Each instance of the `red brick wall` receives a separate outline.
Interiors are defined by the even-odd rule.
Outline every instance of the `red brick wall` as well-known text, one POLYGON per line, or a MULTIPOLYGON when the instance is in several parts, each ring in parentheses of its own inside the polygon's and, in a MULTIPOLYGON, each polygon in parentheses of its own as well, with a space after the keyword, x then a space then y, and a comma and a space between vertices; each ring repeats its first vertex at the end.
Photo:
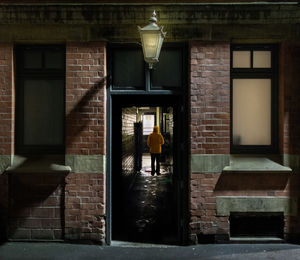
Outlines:
MULTIPOLYGON (((14 153, 14 91, 13 68, 13 44, 0 43, 0 156, 9 156, 14 153)), ((6 238, 7 225, 8 215, 8 176, 5 174, 1 174, 0 179, 0 240, 6 238)), ((0 168, 5 168, 9 162, 5 162, 0 168)))
MULTIPOLYGON (((229 154, 230 144, 230 45, 227 43, 207 43, 194 41, 190 43, 191 59, 191 67, 190 71, 191 87, 190 91, 191 119, 190 133, 191 143, 191 154, 229 154)), ((190 230, 191 234, 200 234, 205 235, 222 233, 220 234, 228 233, 228 217, 216 217, 216 196, 214 190, 220 173, 198 173, 192 172, 190 182, 190 216, 190 230)))
POLYGON ((58 173, 48 173, 42 172, 40 173, 10 173, 9 184, 10 194, 8 230, 8 236, 10 239, 25 240, 32 240, 36 239, 41 240, 52 240, 63 239, 64 227, 64 186, 65 178, 64 174, 58 173))
POLYGON ((105 154, 105 127, 106 85, 105 81, 106 67, 105 43, 69 43, 66 48, 66 154, 86 155, 105 154))
POLYGON ((298 199, 298 216, 294 217, 288 217, 286 221, 286 231, 292 238, 296 237, 299 238, 300 230, 300 224, 299 220, 300 210, 300 179, 299 175, 300 171, 300 167, 299 162, 293 162, 293 156, 299 160, 300 154, 300 102, 299 104, 300 96, 300 78, 299 74, 300 68, 300 41, 283 42, 280 47, 279 72, 279 97, 280 107, 279 111, 280 117, 280 149, 282 153, 292 157, 289 159, 293 170, 293 174, 290 178, 290 184, 287 188, 287 195, 298 199))
MULTIPOLYGON (((229 81, 230 77, 229 66, 229 44, 195 42, 191 42, 191 154, 229 154, 230 108, 230 92, 229 81)), ((295 198, 300 198, 300 179, 297 174, 258 172, 245 173, 207 172, 192 172, 190 183, 190 212, 191 216, 190 225, 190 234, 208 234, 217 235, 228 234, 229 230, 228 217, 216 217, 216 196, 281 196, 295 198)), ((286 42, 281 45, 279 65, 279 119, 280 125, 279 130, 280 150, 283 154, 300 156, 300 124, 299 120, 300 80, 299 74, 300 68, 300 42, 286 42)), ((300 224, 297 217, 285 216, 285 231, 286 239, 300 233, 300 224)), ((300 172, 296 162, 291 165, 294 173, 300 172)), ((300 203, 297 208, 300 215, 300 203)))
POLYGON ((14 96, 13 63, 13 44, 9 44, 1 43, 0 46, 0 155, 9 155, 14 153, 14 96))
MULTIPOLYGON (((105 155, 105 130, 106 84, 105 80, 106 70, 106 62, 105 43, 69 43, 66 47, 66 154, 75 155, 105 155)), ((104 220, 105 210, 105 182, 104 173, 72 173, 67 176, 66 181, 66 203, 65 218, 66 222, 65 235, 67 239, 89 239, 104 243, 105 234, 105 224, 104 220)))
POLYGON ((104 187, 105 183, 103 174, 73 174, 68 175, 66 179, 67 184, 66 189, 66 209, 65 224, 66 238, 71 239, 92 240, 104 243, 105 235, 105 223, 104 219, 105 211, 105 191, 104 187))
POLYGON ((206 43, 193 41, 191 44, 191 67, 190 71, 191 87, 190 93, 191 111, 191 154, 229 154, 230 122, 230 90, 229 86, 230 68, 229 61, 230 55, 230 48, 228 43, 206 43))
POLYGON ((299 89, 300 85, 300 78, 299 74, 300 68, 300 64, 299 60, 300 56, 300 42, 285 42, 281 45, 280 52, 280 73, 279 78, 280 86, 279 90, 280 102, 280 119, 281 125, 280 129, 281 133, 280 135, 282 139, 281 142, 281 150, 285 154, 300 154, 300 116, 299 118, 300 104, 299 102, 300 98, 300 93, 299 89))

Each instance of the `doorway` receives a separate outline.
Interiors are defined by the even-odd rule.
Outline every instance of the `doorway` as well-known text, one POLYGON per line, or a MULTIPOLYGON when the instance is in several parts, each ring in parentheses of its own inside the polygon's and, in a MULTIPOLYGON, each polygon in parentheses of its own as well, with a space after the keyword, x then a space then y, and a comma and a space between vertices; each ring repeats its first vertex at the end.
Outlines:
POLYGON ((182 165, 184 161, 184 156, 179 161, 181 139, 183 135, 181 126, 182 116, 180 116, 181 104, 178 97, 168 96, 167 101, 165 97, 149 96, 127 96, 126 98, 119 96, 112 96, 111 139, 112 146, 111 165, 111 230, 112 240, 135 242, 167 244, 178 244, 182 240, 183 216, 182 212, 184 200, 182 185, 182 165), (158 125, 165 142, 162 148, 160 164, 161 168, 160 175, 151 176, 151 162, 149 150, 146 144, 148 136, 152 131, 154 125, 158 125))

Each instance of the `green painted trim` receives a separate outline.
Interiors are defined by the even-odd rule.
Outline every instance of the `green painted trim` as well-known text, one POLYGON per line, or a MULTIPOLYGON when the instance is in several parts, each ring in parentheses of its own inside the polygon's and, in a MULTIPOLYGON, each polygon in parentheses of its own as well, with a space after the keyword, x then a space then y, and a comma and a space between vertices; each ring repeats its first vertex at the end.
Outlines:
POLYGON ((13 155, 0 155, 0 174, 2 174, 6 169, 12 165, 13 157, 13 155))
POLYGON ((224 167, 229 165, 229 163, 230 155, 224 154, 193 154, 191 155, 190 168, 192 173, 221 173, 224 167))
POLYGON ((297 199, 293 199, 288 197, 282 197, 260 196, 216 196, 216 210, 217 216, 229 216, 231 212, 240 212, 242 213, 247 212, 283 212, 285 216, 297 216, 297 199))
POLYGON ((65 164, 71 167, 73 173, 100 173, 102 174, 106 172, 106 156, 104 155, 65 155, 65 164))

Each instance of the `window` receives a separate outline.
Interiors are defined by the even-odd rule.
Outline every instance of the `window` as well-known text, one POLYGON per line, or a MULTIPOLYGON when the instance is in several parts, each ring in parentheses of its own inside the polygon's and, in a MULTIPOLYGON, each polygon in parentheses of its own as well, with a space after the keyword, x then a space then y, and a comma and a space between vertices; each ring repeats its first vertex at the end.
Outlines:
POLYGON ((234 45, 231 49, 231 153, 275 153, 277 149, 277 69, 276 46, 271 45, 265 46, 234 45))
POLYGON ((63 47, 59 46, 18 46, 16 49, 16 127, 15 131, 16 135, 16 153, 22 154, 49 153, 62 153, 64 150, 64 101, 65 79, 65 52, 63 47))
POLYGON ((109 73, 111 76, 110 80, 111 84, 111 89, 116 91, 121 90, 133 90, 148 91, 165 90, 182 91, 183 87, 185 83, 183 75, 185 75, 185 70, 186 66, 184 66, 185 56, 184 46, 174 45, 163 46, 159 58, 159 62, 155 64, 152 70, 149 70, 148 65, 145 63, 141 46, 125 45, 114 45, 110 47, 110 52, 109 73))

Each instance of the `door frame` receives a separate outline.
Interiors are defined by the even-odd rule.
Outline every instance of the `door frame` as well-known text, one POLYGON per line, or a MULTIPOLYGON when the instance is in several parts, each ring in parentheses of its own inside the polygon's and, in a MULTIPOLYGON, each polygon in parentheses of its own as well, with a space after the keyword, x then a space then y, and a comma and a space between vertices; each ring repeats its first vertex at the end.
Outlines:
MULTIPOLYGON (((111 246, 112 238, 112 151, 113 147, 112 142, 113 138, 112 133, 112 118, 114 103, 120 99, 126 100, 126 105, 140 105, 145 104, 161 106, 172 106, 177 109, 176 113, 177 117, 177 130, 178 134, 177 139, 176 155, 174 152, 174 159, 179 158, 177 168, 177 173, 178 181, 176 187, 176 192, 178 200, 177 212, 178 244, 186 244, 188 240, 189 206, 189 190, 188 186, 189 176, 189 163, 188 163, 190 147, 189 140, 189 116, 188 90, 187 83, 188 68, 187 63, 187 46, 184 44, 171 44, 171 48, 178 45, 183 51, 184 56, 182 68, 185 68, 183 72, 184 83, 180 91, 176 90, 152 90, 148 87, 144 90, 113 90, 111 83, 111 71, 109 65, 110 54, 115 45, 111 49, 108 45, 108 85, 107 89, 106 138, 106 235, 106 244, 111 246), (168 103, 167 100, 176 101, 175 103, 168 103), (159 100, 157 103, 155 100, 159 100)), ((148 68, 145 71, 146 80, 151 73, 148 68)))

